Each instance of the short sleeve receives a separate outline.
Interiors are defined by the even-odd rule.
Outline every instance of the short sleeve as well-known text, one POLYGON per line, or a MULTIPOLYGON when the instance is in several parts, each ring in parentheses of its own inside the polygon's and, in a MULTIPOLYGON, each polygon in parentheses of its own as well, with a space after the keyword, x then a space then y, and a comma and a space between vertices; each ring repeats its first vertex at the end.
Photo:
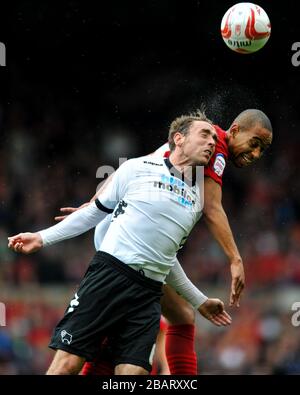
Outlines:
POLYGON ((211 178, 221 186, 222 186, 222 178, 223 174, 226 164, 226 160, 223 154, 221 153, 217 153, 210 161, 208 165, 206 166, 204 171, 204 175, 209 177, 211 178))
POLYGON ((96 203, 100 204, 104 210, 104 212, 106 208, 108 212, 111 212, 122 198, 125 196, 128 186, 129 182, 133 179, 134 175, 134 170, 133 161, 132 159, 123 163, 116 171, 113 175, 112 179, 108 186, 106 187, 97 200, 96 203))
POLYGON ((208 164, 205 168, 204 175, 211 178, 216 182, 222 187, 222 179, 229 153, 228 149, 227 136, 226 132, 217 125, 214 125, 218 135, 218 140, 216 145, 214 154, 208 164))

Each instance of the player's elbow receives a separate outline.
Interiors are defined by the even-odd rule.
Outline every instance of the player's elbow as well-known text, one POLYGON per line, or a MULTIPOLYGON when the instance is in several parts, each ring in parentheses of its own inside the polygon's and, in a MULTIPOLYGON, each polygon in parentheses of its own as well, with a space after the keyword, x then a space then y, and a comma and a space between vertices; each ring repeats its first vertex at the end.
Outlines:
POLYGON ((213 216, 213 215, 221 209, 222 209, 222 205, 220 202, 214 201, 206 201, 204 204, 203 210, 203 214, 207 217, 213 216))
POLYGON ((218 202, 211 202, 204 205, 203 212, 204 219, 208 222, 218 222, 220 219, 220 217, 226 216, 222 204, 218 202))

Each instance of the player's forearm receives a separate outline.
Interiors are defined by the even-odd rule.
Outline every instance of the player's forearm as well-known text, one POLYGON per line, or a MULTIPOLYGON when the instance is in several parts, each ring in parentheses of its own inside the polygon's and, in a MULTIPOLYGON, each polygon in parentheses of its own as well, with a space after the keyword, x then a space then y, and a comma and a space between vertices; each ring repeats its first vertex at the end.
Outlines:
POLYGON ((51 245, 63 240, 75 237, 83 233, 96 226, 108 213, 102 211, 97 207, 95 203, 92 203, 87 206, 75 212, 70 215, 63 221, 51 227, 46 229, 39 232, 43 242, 43 246, 51 245))
POLYGON ((205 295, 189 280, 181 266, 179 262, 176 257, 174 265, 166 278, 166 283, 172 287, 175 290, 196 309, 208 299, 206 295, 205 295))
POLYGON ((241 257, 234 239, 228 219, 222 205, 219 205, 204 213, 204 218, 208 226, 210 231, 223 250, 226 255, 231 262, 234 260, 237 261, 241 261, 241 257))

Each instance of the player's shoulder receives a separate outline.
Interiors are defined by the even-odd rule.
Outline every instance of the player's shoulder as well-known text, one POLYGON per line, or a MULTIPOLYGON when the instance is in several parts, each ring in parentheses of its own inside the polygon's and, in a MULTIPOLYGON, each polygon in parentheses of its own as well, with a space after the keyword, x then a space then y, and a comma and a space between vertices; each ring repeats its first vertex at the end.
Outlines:
POLYGON ((139 157, 130 159, 126 162, 129 162, 128 166, 136 167, 139 166, 137 167, 159 166, 163 166, 164 162, 163 163, 163 158, 158 156, 146 155, 147 156, 143 156, 139 157))
POLYGON ((213 125, 217 133, 218 137, 218 141, 223 142, 221 143, 226 142, 227 139, 226 135, 227 137, 227 132, 218 125, 213 125))
POLYGON ((165 157, 169 156, 170 151, 169 144, 168 142, 164 144, 157 149, 152 155, 155 156, 165 157))
POLYGON ((214 125, 214 127, 216 131, 218 136, 218 140, 216 145, 215 152, 216 155, 220 153, 224 155, 227 160, 228 154, 228 147, 227 136, 227 132, 224 130, 218 125, 214 125))
POLYGON ((147 167, 150 166, 160 167, 164 165, 164 158, 159 156, 151 155, 152 156, 149 155, 138 158, 139 160, 140 158, 140 163, 147 167))

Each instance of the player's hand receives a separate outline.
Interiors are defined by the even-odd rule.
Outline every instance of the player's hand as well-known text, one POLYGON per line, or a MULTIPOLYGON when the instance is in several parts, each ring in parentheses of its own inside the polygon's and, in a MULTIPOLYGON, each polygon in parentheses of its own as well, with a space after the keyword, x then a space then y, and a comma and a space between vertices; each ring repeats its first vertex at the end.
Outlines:
POLYGON ((42 239, 39 233, 33 233, 27 232, 25 233, 21 233, 17 235, 10 237, 8 237, 8 247, 14 251, 26 254, 29 254, 37 251, 43 247, 43 244, 42 239))
POLYGON ((69 215, 78 210, 84 207, 85 207, 91 203, 89 202, 81 205, 81 206, 77 208, 71 207, 66 207, 60 208, 60 211, 67 215, 57 216, 55 217, 55 221, 59 222, 63 220, 69 215))
POLYGON ((224 309, 224 303, 219 299, 209 298, 208 300, 201 305, 198 309, 199 313, 214 324, 218 326, 225 326, 230 325, 232 320, 230 316, 224 309))
POLYGON ((243 263, 241 259, 237 259, 239 260, 232 261, 230 266, 232 279, 231 286, 230 301, 229 305, 239 307, 240 303, 241 295, 245 286, 245 275, 244 270, 243 263))

